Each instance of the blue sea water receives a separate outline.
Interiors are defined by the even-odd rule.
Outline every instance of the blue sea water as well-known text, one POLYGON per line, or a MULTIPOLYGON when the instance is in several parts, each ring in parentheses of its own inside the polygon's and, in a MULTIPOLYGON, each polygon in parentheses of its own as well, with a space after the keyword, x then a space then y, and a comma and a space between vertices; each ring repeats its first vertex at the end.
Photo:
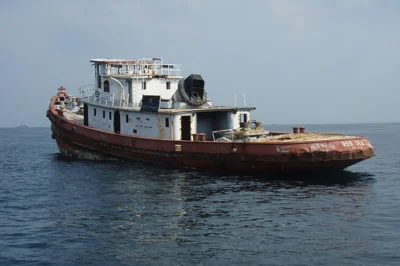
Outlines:
MULTIPOLYGON (((400 124, 353 124, 349 125, 308 125, 307 131, 330 132, 363 135, 367 137, 375 148, 376 156, 334 175, 296 176, 289 180, 276 176, 253 177, 249 176, 227 176, 168 168, 148 164, 123 161, 108 162, 66 161, 59 154, 49 128, 0 129, 0 265, 231 265, 400 265, 400 124)), ((270 125, 267 129, 287 132, 291 126, 270 125)))

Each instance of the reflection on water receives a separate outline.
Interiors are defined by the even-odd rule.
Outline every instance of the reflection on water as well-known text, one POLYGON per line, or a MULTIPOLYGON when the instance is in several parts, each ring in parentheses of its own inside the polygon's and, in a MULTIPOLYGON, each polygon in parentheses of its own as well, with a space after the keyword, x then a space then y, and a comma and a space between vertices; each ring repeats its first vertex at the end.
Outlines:
MULTIPOLYGON (((362 219, 371 214, 370 203, 374 196, 371 186, 375 181, 372 174, 365 173, 341 172, 329 177, 301 176, 296 180, 279 177, 270 178, 245 176, 223 176, 179 170, 173 170, 141 163, 88 163, 74 162, 68 168, 87 168, 87 172, 96 172, 96 176, 75 177, 69 180, 68 185, 81 191, 72 194, 78 197, 73 205, 81 205, 73 210, 67 208, 60 209, 60 204, 55 205, 51 215, 59 221, 58 227, 66 235, 75 235, 74 239, 65 240, 74 242, 82 238, 98 243, 92 249, 72 248, 68 250, 71 257, 86 257, 100 249, 104 252, 101 256, 113 256, 121 262, 129 263, 133 260, 140 262, 188 263, 211 262, 216 258, 225 261, 262 261, 277 253, 286 264, 286 256, 297 254, 304 255, 298 263, 311 263, 314 252, 338 252, 342 255, 332 255, 333 259, 338 259, 343 255, 349 255, 348 249, 361 253, 371 248, 371 244, 364 236, 365 225, 362 219)), ((65 171, 63 165, 60 170, 65 171)))
POLYGON ((260 182, 282 181, 282 184, 307 184, 334 185, 332 184, 350 185, 355 182, 374 182, 374 174, 367 172, 355 172, 347 170, 318 173, 304 173, 276 174, 261 176, 248 176, 244 175, 236 176, 231 174, 228 176, 217 173, 200 172, 183 169, 170 168, 162 165, 147 163, 135 162, 119 160, 112 161, 108 160, 104 161, 82 161, 76 160, 63 156, 59 153, 53 153, 53 159, 62 162, 83 162, 86 164, 99 164, 110 165, 117 168, 116 170, 121 171, 120 174, 124 171, 130 171, 134 169, 136 171, 141 168, 146 170, 148 174, 158 175, 166 172, 174 176, 184 175, 188 177, 206 179, 207 181, 215 179, 238 179, 245 180, 247 179, 260 182))

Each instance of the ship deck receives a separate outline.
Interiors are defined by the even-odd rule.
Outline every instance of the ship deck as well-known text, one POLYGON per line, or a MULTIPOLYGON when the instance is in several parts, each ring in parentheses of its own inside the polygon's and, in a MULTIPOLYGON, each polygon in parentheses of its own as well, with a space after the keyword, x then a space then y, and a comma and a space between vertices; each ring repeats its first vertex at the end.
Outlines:
MULTIPOLYGON (((270 135, 266 136, 262 138, 249 140, 249 142, 258 143, 274 143, 274 142, 294 143, 320 141, 327 141, 340 140, 344 141, 355 138, 357 136, 351 136, 338 134, 324 133, 316 133, 312 132, 308 133, 300 133, 296 134, 292 133, 279 133, 275 132, 270 135)), ((79 124, 83 125, 84 123, 83 115, 76 114, 65 108, 64 113, 64 117, 70 121, 79 124)))
POLYGON ((314 142, 338 140, 346 140, 355 138, 357 136, 351 136, 338 134, 322 133, 313 133, 309 132, 311 133, 274 133, 274 135, 263 138, 252 140, 250 141, 253 142, 260 143, 283 142, 291 143, 302 142, 314 142))
POLYGON ((70 111, 71 110, 65 109, 64 110, 63 114, 66 119, 72 122, 83 125, 84 123, 84 119, 83 115, 80 115, 70 111))

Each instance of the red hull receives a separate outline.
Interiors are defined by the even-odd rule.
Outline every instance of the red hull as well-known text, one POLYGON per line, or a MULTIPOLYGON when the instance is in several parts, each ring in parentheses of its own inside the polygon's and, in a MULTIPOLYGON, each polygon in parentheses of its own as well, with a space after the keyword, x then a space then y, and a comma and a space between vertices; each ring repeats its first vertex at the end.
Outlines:
POLYGON ((280 142, 266 143, 229 143, 205 141, 178 141, 143 138, 117 134, 94 129, 83 125, 74 123, 68 120, 52 108, 53 103, 56 97, 53 97, 47 115, 51 121, 53 134, 62 153, 68 156, 86 159, 100 159, 114 157, 147 162, 166 164, 170 166, 216 172, 226 172, 242 174, 257 174, 324 171, 340 170, 373 156, 374 150, 368 140, 362 137, 354 137, 349 140, 364 144, 351 146, 347 145, 349 138, 315 142, 309 141, 289 143, 280 142))

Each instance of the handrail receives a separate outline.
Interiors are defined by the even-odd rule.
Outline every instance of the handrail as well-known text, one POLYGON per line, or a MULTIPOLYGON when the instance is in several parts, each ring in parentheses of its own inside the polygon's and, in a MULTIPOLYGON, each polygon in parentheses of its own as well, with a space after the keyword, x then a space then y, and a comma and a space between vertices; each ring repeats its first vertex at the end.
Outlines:
POLYGON ((163 76, 179 76, 181 69, 181 65, 177 64, 173 64, 153 63, 146 62, 144 63, 140 62, 135 64, 117 64, 107 65, 106 69, 106 75, 129 76, 152 76, 156 75, 163 76))
POLYGON ((94 96, 95 92, 95 85, 93 84, 88 84, 80 87, 79 90, 80 98, 86 98, 92 96, 94 96))
POLYGON ((90 103, 90 102, 106 106, 113 107, 117 106, 118 107, 126 107, 124 92, 124 90, 122 84, 119 85, 122 87, 122 94, 121 92, 122 98, 120 99, 116 99, 114 93, 112 94, 111 99, 106 99, 102 98, 102 93, 106 94, 95 88, 94 84, 88 84, 90 85, 85 85, 79 88, 80 98, 81 101, 85 102, 90 103))

